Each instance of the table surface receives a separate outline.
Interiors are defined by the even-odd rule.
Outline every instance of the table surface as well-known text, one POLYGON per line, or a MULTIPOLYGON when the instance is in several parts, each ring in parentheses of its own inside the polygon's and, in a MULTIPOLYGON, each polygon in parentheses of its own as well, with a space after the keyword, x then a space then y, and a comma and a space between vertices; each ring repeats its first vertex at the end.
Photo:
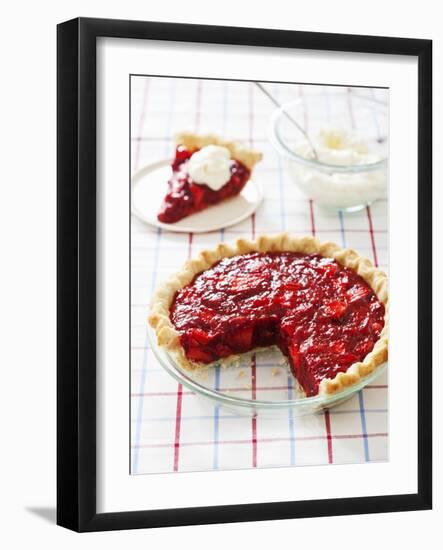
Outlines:
MULTIPOLYGON (((263 186, 265 199, 255 215, 233 227, 207 234, 178 234, 146 225, 133 216, 131 220, 131 473, 136 474, 305 465, 359 463, 388 460, 388 387, 386 373, 342 404, 325 413, 295 418, 290 411, 286 417, 267 418, 263 417, 252 418, 237 416, 183 388, 164 371, 149 348, 146 319, 152 294, 158 284, 181 266, 188 257, 221 240, 233 240, 241 235, 249 237, 263 233, 271 234, 287 230, 299 234, 312 234, 323 240, 331 240, 345 247, 352 247, 386 271, 388 258, 387 203, 384 199, 356 214, 327 213, 302 194, 290 179, 283 164, 268 140, 269 119, 275 108, 252 83, 169 78, 131 77, 131 168, 133 173, 150 163, 174 156, 174 133, 183 130, 214 133, 243 142, 262 151, 265 158, 256 168, 254 177, 263 186)), ((333 93, 370 97, 387 103, 387 90, 279 84, 267 84, 280 103, 321 93, 325 101, 330 101, 333 93)))

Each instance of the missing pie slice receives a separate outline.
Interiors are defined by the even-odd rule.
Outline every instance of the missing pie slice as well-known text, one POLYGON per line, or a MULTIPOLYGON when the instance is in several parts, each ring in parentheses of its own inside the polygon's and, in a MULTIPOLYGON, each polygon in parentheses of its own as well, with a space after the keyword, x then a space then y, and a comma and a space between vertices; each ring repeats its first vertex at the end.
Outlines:
POLYGON ((225 140, 213 135, 199 135, 187 132, 176 135, 176 150, 175 157, 172 163, 172 175, 168 182, 168 191, 164 199, 158 214, 158 221, 165 223, 174 223, 186 217, 223 201, 240 193, 247 182, 255 165, 262 157, 261 153, 248 149, 234 142, 225 140))

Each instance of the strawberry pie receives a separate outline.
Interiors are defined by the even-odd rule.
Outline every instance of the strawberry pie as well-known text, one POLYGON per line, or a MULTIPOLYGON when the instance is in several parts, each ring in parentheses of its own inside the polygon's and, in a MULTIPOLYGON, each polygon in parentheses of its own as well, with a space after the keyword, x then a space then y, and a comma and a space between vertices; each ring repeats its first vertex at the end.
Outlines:
POLYGON ((234 142, 224 140, 212 135, 198 135, 190 133, 182 133, 175 137, 177 145, 174 159, 172 163, 172 174, 168 182, 168 191, 164 199, 158 214, 158 221, 165 223, 174 223, 186 217, 239 194, 249 180, 253 167, 262 157, 261 153, 247 149, 234 142))
POLYGON ((277 346, 287 358, 292 372, 307 396, 335 392, 344 387, 354 384, 387 360, 387 309, 388 303, 386 275, 351 249, 342 249, 330 242, 322 243, 311 237, 295 238, 285 233, 271 237, 263 236, 254 241, 238 240, 234 247, 222 243, 214 251, 205 251, 197 258, 188 262, 182 271, 173 277, 156 292, 149 321, 156 331, 158 342, 176 356, 181 365, 191 369, 226 360, 234 356, 269 346, 277 346))

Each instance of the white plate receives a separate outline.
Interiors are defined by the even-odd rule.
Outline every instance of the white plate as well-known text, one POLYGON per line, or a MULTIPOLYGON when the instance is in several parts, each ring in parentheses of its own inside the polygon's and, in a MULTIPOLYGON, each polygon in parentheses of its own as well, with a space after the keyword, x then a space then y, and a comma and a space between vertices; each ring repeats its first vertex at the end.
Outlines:
POLYGON ((157 216, 163 199, 167 191, 167 183, 171 174, 171 160, 162 160, 147 166, 137 172, 132 178, 132 211, 141 221, 170 231, 199 233, 213 231, 228 227, 240 222, 254 213, 262 201, 263 195, 261 187, 252 179, 248 181, 240 194, 192 215, 172 224, 166 224, 158 221, 157 216))

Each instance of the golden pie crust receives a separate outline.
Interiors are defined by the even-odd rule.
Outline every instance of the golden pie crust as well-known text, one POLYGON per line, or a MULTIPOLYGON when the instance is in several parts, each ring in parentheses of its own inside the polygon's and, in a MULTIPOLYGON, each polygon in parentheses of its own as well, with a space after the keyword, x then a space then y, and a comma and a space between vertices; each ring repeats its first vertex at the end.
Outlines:
POLYGON ((250 170, 252 170, 256 163, 262 159, 262 153, 247 148, 236 142, 225 140, 213 134, 200 135, 190 132, 180 132, 175 137, 176 145, 182 145, 190 151, 202 148, 209 145, 216 145, 225 147, 229 150, 231 158, 239 161, 243 164, 250 170))
POLYGON ((310 236, 298 237, 285 233, 270 236, 262 235, 255 240, 239 239, 232 245, 221 243, 214 249, 202 251, 199 256, 186 262, 181 271, 172 276, 158 288, 154 295, 148 322, 155 330, 158 344, 172 353, 181 366, 187 369, 207 368, 208 365, 189 361, 180 343, 180 336, 170 320, 170 307, 177 291, 191 283, 196 275, 208 269, 223 258, 245 254, 251 252, 296 252, 308 254, 315 254, 334 259, 340 264, 353 270, 365 280, 385 307, 385 324, 373 349, 362 361, 354 363, 344 372, 340 372, 332 379, 325 379, 320 383, 319 394, 330 394, 339 391, 345 387, 353 385, 387 361, 388 355, 388 284, 387 275, 352 249, 343 249, 332 242, 321 242, 316 238, 310 236))

